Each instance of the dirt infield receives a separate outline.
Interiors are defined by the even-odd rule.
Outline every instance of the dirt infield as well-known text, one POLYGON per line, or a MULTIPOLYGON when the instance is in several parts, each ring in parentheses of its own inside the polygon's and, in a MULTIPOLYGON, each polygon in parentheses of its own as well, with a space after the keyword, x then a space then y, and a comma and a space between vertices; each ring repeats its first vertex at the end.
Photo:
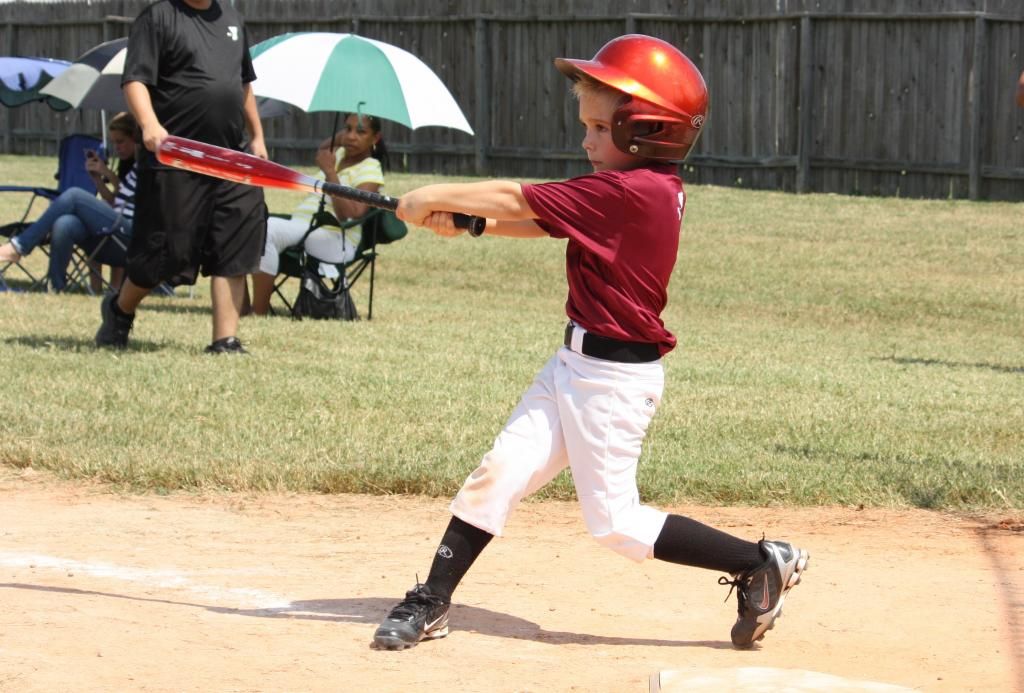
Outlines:
POLYGON ((639 567, 601 548, 587 536, 574 504, 533 502, 516 511, 506 537, 492 543, 457 594, 450 637, 403 652, 378 652, 368 646, 374 627, 391 605, 425 570, 447 518, 446 501, 403 497, 240 495, 123 496, 100 487, 57 482, 46 475, 0 468, 0 690, 289 691, 647 691, 651 673, 772 668, 797 669, 934 691, 1024 691, 1024 536, 1017 517, 976 520, 932 513, 845 509, 733 509, 682 507, 674 509, 747 537, 784 537, 807 547, 812 555, 809 572, 787 601, 786 614, 758 648, 744 653, 731 649, 728 633, 736 608, 712 573, 649 561, 639 567))

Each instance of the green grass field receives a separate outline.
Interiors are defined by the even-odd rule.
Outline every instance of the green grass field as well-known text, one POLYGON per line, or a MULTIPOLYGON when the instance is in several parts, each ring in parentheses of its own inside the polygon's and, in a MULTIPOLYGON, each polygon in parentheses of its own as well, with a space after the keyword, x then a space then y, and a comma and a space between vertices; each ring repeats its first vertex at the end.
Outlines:
MULTIPOLYGON (((1022 205, 788 194, 692 186, 688 198, 681 248, 664 319, 681 344, 667 359, 665 400, 650 430, 640 468, 641 496, 655 503, 911 506, 946 509, 1024 509, 1024 239, 1022 205)), ((150 298, 139 313, 130 351, 114 354, 91 346, 99 315, 97 297, 0 292, 0 354, 5 368, 0 464, 52 470, 63 477, 97 479, 135 490, 207 489, 452 494, 488 447, 532 377, 559 344, 565 319, 564 241, 459 237, 450 241, 413 228, 407 238, 381 250, 373 319, 349 323, 295 322, 287 318, 245 319, 241 333, 251 357, 211 357, 200 353, 210 339, 208 285, 201 280, 194 297, 150 298)), ((54 172, 52 159, 0 156, 0 179, 8 183, 46 183, 54 172)), ((27 197, 0 195, 0 223, 16 219, 27 197)), ((436 177, 392 175, 388 191, 397 194, 436 177)), ((564 474, 540 496, 571 498, 572 484, 564 474)), ((271 211, 290 211, 297 195, 270 191, 271 211)), ((355 292, 360 311, 365 311, 365 278, 355 292)), ((41 272, 46 261, 38 251, 27 262, 41 272)))

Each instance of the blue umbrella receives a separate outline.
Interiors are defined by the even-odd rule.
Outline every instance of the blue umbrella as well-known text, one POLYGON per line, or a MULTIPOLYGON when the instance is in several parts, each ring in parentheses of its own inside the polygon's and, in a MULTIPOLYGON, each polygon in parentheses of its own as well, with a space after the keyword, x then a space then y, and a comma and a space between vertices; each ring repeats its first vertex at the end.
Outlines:
POLYGON ((13 107, 36 101, 44 101, 56 110, 65 110, 71 107, 66 101, 40 93, 40 90, 54 78, 64 72, 71 65, 68 61, 45 58, 25 57, 0 57, 0 101, 4 106, 13 107))

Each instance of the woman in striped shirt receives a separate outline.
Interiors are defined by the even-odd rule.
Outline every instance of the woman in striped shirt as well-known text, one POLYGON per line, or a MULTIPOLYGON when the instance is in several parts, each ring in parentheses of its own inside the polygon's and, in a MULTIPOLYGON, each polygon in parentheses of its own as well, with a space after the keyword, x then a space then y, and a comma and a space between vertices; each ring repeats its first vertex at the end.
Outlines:
MULTIPOLYGON (((343 231, 337 226, 320 226, 308 234, 312 218, 318 211, 321 199, 320 194, 311 194, 303 200, 289 219, 268 218, 266 243, 259 271, 253 275, 253 292, 251 310, 255 315, 267 315, 275 278, 278 271, 280 252, 299 243, 305 237, 304 247, 309 254, 323 262, 341 264, 352 261, 361 238, 360 228, 354 227, 343 231)), ((320 144, 316 157, 316 162, 327 181, 378 193, 384 185, 383 171, 387 164, 387 152, 381 137, 380 120, 373 116, 345 113, 345 123, 342 130, 320 144)), ((325 211, 332 212, 337 219, 356 219, 368 213, 369 205, 356 201, 331 197, 325 211)))
POLYGON ((130 113, 119 113, 109 123, 109 140, 118 159, 117 172, 110 168, 92 151, 87 153, 86 168, 95 182, 101 199, 80 188, 70 188, 53 200, 40 218, 0 247, 0 261, 16 262, 48 239, 50 244, 48 279, 51 290, 61 291, 66 287, 68 266, 75 244, 92 256, 95 262, 123 268, 134 214, 135 178, 136 122, 130 113), (108 236, 117 241, 104 243, 108 236))

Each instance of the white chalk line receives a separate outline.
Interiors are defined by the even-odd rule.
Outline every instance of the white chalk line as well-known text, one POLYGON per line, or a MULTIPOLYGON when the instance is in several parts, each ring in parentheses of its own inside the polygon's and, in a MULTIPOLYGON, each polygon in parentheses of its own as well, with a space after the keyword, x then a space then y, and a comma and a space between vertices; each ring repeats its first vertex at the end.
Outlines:
POLYGON ((235 608, 281 610, 289 608, 293 602, 284 597, 263 590, 248 588, 219 587, 197 583, 180 571, 165 569, 160 570, 118 565, 104 562, 90 562, 61 558, 47 555, 0 551, 0 566, 18 568, 45 569, 142 584, 152 587, 181 590, 221 603, 233 604, 235 608))

